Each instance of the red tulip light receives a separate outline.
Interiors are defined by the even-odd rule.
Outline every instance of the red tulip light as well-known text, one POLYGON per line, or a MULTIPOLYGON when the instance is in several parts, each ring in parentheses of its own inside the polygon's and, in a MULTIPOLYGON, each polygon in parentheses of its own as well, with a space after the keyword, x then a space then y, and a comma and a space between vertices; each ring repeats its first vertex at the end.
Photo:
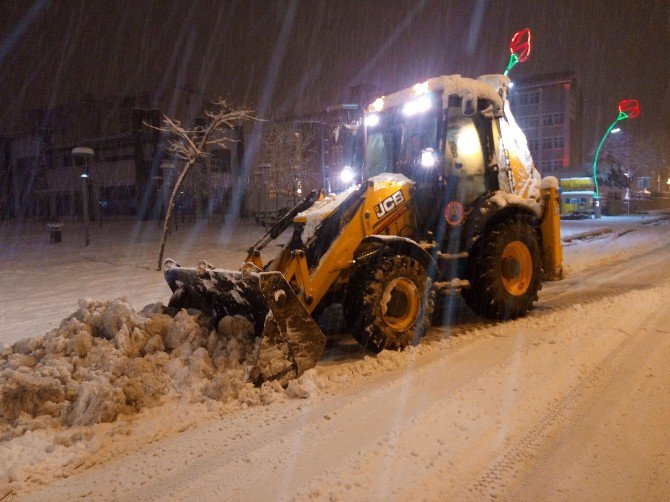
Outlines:
POLYGON ((531 30, 527 28, 514 33, 512 37, 509 48, 510 50, 510 58, 506 69, 503 74, 507 76, 509 72, 517 63, 526 61, 530 55, 531 51, 531 30))
POLYGON ((518 62, 525 62, 528 58, 531 52, 531 30, 527 28, 514 33, 510 43, 510 54, 515 55, 518 62))
POLYGON ((639 117, 640 109, 638 100, 634 99, 628 99, 620 102, 618 106, 619 113, 626 116, 622 118, 636 118, 638 115, 639 117))

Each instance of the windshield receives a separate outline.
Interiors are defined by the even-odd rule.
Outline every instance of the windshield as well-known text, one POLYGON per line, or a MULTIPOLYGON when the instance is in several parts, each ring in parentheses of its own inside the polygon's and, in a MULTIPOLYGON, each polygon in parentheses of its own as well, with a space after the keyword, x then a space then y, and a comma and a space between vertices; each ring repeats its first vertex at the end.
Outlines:
POLYGON ((366 164, 369 177, 385 172, 404 172, 409 167, 420 161, 422 151, 429 148, 437 151, 441 111, 441 98, 436 95, 430 94, 419 97, 424 99, 422 110, 412 109, 412 102, 377 113, 369 114, 366 119, 367 142, 366 147, 366 164))

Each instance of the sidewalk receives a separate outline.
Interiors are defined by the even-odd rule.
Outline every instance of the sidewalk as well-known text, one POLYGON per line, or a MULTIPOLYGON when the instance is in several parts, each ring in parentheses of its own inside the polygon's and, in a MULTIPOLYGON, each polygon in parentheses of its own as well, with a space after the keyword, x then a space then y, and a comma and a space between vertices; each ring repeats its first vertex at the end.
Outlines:
POLYGON ((627 233, 633 228, 642 224, 650 224, 654 222, 670 218, 670 211, 654 211, 646 214, 627 214, 615 216, 603 216, 599 219, 571 220, 561 220, 561 233, 562 241, 566 243, 576 240, 587 239, 615 232, 620 233, 627 233))

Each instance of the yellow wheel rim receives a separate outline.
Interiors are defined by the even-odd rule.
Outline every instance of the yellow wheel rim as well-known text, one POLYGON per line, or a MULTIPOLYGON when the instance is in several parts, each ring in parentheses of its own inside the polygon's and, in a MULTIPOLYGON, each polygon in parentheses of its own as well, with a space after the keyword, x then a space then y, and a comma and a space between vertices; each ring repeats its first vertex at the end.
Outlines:
POLYGON ((508 293, 515 296, 521 296, 528 290, 532 278, 533 266, 531 255, 527 246, 522 241, 512 241, 506 245, 502 253, 501 268, 502 281, 504 286, 508 293))
POLYGON ((411 280, 404 278, 397 278, 390 282, 385 289, 382 299, 381 305, 382 311, 382 317, 385 323, 395 331, 404 332, 413 326, 419 311, 420 303, 418 288, 411 280))

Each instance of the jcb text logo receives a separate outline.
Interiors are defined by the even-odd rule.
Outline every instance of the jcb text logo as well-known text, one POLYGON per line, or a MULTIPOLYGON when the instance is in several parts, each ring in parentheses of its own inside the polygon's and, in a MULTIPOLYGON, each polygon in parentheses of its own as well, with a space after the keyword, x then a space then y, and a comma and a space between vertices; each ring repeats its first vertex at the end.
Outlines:
POLYGON ((376 215, 379 220, 392 211, 398 206, 402 204, 405 200, 401 190, 400 190, 385 199, 380 203, 374 206, 374 210, 376 215))

